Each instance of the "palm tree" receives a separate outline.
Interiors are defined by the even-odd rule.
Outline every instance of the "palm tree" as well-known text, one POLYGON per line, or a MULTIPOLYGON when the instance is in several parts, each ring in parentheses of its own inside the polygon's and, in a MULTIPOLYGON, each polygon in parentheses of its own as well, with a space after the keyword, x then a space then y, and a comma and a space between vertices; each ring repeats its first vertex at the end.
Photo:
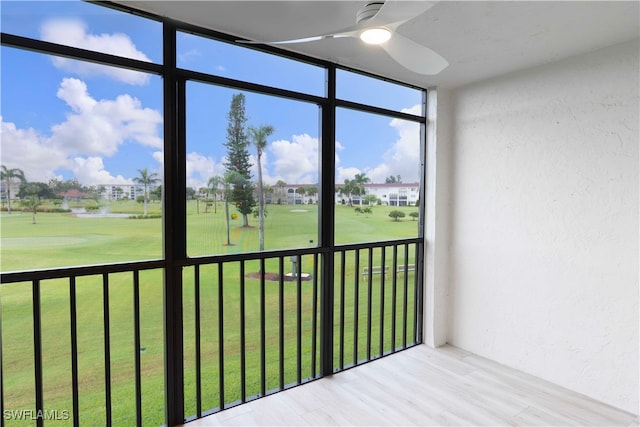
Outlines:
POLYGON ((284 198, 284 186, 286 186, 286 182, 282 180, 278 180, 276 183, 276 185, 279 189, 279 203, 277 204, 281 204, 282 202, 282 198, 284 198))
POLYGON ((214 213, 217 213, 217 199, 220 192, 220 186, 224 187, 225 179, 220 176, 214 176, 209 179, 207 185, 210 193, 213 197, 214 201, 214 213))
POLYGON ((370 182, 370 179, 366 176, 365 172, 360 174, 356 174, 353 181, 355 185, 353 186, 357 189, 357 193, 359 196, 360 202, 360 206, 362 206, 363 198, 363 197, 365 193, 364 185, 369 182, 370 182))
POLYGON ((32 212, 32 224, 36 224, 36 217, 37 209, 42 203, 42 202, 38 194, 39 190, 38 186, 34 184, 30 184, 26 186, 26 190, 27 198, 21 202, 24 206, 29 208, 32 212))
POLYGON ((354 182, 353 180, 345 179, 344 181, 344 185, 340 188, 339 189, 340 194, 346 196, 348 201, 348 204, 350 207, 353 206, 351 196, 354 192, 355 188, 354 187, 354 182))
POLYGON ((148 186, 152 185, 160 181, 157 177, 157 173, 149 173, 147 168, 141 170, 137 169, 141 176, 134 178, 134 182, 144 185, 144 211, 143 213, 146 217, 147 213, 148 193, 148 186))
POLYGON ((259 198, 258 202, 259 212, 258 210, 259 220, 259 250, 264 251, 264 196, 262 176, 261 158, 263 151, 267 144, 267 137, 274 133, 275 129, 269 125, 263 125, 259 127, 250 126, 248 130, 252 143, 256 146, 257 152, 258 180, 258 194, 259 198))
POLYGON ((5 190, 7 202, 7 208, 8 214, 11 214, 11 187, 16 179, 22 182, 26 182, 25 178, 24 173, 21 169, 15 168, 10 169, 3 165, 2 164, 0 171, 0 179, 5 182, 5 190))

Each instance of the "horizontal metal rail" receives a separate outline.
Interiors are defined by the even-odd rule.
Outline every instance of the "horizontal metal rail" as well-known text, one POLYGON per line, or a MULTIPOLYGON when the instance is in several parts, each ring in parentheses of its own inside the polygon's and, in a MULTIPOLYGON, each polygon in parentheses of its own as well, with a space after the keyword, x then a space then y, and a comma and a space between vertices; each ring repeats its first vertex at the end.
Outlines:
POLYGON ((105 274, 156 269, 165 267, 165 261, 161 260, 154 260, 150 261, 144 261, 125 263, 94 265, 75 267, 68 267, 51 269, 18 271, 12 272, 5 272, 0 274, 0 283, 3 284, 25 282, 30 282, 36 280, 45 280, 96 275, 99 274, 105 274))

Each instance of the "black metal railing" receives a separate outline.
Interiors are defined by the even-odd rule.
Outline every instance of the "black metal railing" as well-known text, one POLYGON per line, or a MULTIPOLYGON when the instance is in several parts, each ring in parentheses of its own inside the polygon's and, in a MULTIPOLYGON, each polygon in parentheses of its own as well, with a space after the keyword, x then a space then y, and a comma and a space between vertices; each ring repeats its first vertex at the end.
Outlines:
POLYGON ((335 336, 332 372, 338 372, 411 346, 421 342, 422 284, 421 265, 422 243, 419 238, 393 242, 356 244, 337 247, 333 253, 315 249, 193 259, 186 263, 183 275, 185 311, 194 313, 193 319, 185 319, 185 326, 194 332, 184 331, 185 349, 185 412, 188 421, 316 379, 320 376, 321 345, 320 292, 324 278, 319 277, 323 256, 334 256, 335 273, 328 281, 334 288, 334 323, 330 332, 335 336), (213 306, 217 318, 207 323, 201 312, 213 306), (205 373, 202 366, 206 364, 218 368, 205 373), (204 351, 206 345, 214 351, 204 351))
MULTIPOLYGON (((2 423, 31 421, 41 426, 48 420, 68 420, 77 426, 86 418, 88 424, 97 421, 87 414, 98 413, 102 420, 97 422, 109 425, 118 424, 122 418, 121 411, 123 405, 132 417, 130 423, 143 424, 142 400, 141 323, 140 272, 162 272, 163 261, 11 273, 2 275, 2 389, 2 423), (121 307, 114 307, 114 303, 122 304, 124 290, 132 293, 127 300, 132 304, 124 311, 131 315, 129 333, 124 335, 113 328, 122 326, 124 316, 121 307), (123 389, 123 357, 133 362, 126 376, 127 389, 133 388, 133 405, 123 389), (115 351, 114 347, 127 343, 128 349, 115 351), (118 383, 118 391, 114 391, 114 380, 118 383)), ((162 289, 161 274, 155 274, 157 287, 161 296, 162 289)))
POLYGON ((337 318, 339 319, 336 335, 338 337, 337 370, 342 370, 410 346, 421 341, 421 278, 417 271, 422 271, 419 265, 421 244, 405 242, 381 246, 359 245, 338 250, 337 255, 340 261, 335 264, 340 266, 336 283, 338 297, 336 301, 337 318), (347 271, 352 271, 353 275, 349 282, 347 271), (365 342, 364 347, 361 343, 363 334, 365 342), (352 301, 349 297, 349 292, 353 294, 352 301), (351 326, 350 332, 346 326, 351 326))
MULTIPOLYGON (((354 244, 337 247, 332 251, 322 248, 219 256, 188 259, 181 263, 183 320, 182 328, 184 401, 179 403, 186 422, 322 377, 323 352, 328 352, 332 372, 338 372, 422 342, 422 241, 416 238, 390 242, 354 244), (332 286, 332 325, 322 325, 322 286, 332 286), (322 333, 332 334, 333 348, 323 348, 322 333), (332 259, 332 277, 323 277, 323 264, 332 259)), ((74 425, 91 424, 121 425, 164 424, 167 405, 163 389, 166 378, 163 325, 165 261, 146 262, 2 274, 1 385, 2 425, 11 425, 30 420, 39 426, 61 418, 74 425)))
POLYGON ((319 272, 320 250, 313 249, 302 252, 283 251, 275 255, 233 256, 221 258, 203 258, 191 260, 184 270, 184 301, 193 309, 194 317, 185 316, 185 360, 185 377, 186 414, 193 414, 186 419, 196 418, 317 378, 319 374, 319 272), (209 322, 203 316, 203 310, 211 310, 209 322), (211 367, 207 375, 202 368, 205 364, 211 367), (290 261, 293 268, 285 268, 290 261), (208 390, 203 390, 203 384, 207 385, 208 390))

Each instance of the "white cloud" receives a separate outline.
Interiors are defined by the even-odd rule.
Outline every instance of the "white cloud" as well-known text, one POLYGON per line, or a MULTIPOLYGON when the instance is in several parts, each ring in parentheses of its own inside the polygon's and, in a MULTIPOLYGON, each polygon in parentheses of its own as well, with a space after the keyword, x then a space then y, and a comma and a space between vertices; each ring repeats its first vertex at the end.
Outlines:
MULTIPOLYGON (((398 139, 393 144, 383 155, 384 162, 372 167, 365 168, 366 175, 375 183, 383 183, 387 177, 400 175, 403 182, 419 182, 420 153, 420 124, 399 119, 391 119, 389 125, 395 129, 398 135, 398 139)), ((402 112, 413 114, 421 115, 421 105, 416 105, 410 108, 403 109, 402 112)))
MULTIPOLYGON (((40 30, 42 40, 46 41, 124 57, 149 62, 151 61, 143 52, 139 51, 128 35, 122 33, 104 34, 97 35, 88 33, 87 25, 83 21, 76 19, 55 19, 44 22, 40 30)), ((105 75, 125 83, 136 85, 142 85, 147 83, 149 78, 147 74, 136 71, 59 57, 52 57, 55 66, 68 72, 72 72, 84 77, 96 75, 105 75)))
POLYGON ((56 177, 55 170, 61 166, 68 164, 67 159, 63 152, 48 142, 46 138, 39 134, 33 129, 18 129, 13 122, 5 122, 0 115, 0 150, 2 164, 10 168, 20 168, 28 181, 46 182, 50 179, 56 177))
MULTIPOLYGON (((420 150, 419 145, 420 125, 414 122, 409 122, 404 120, 392 119, 388 124, 397 131, 397 139, 393 141, 388 150, 380 154, 381 162, 372 166, 363 165, 343 164, 338 153, 344 150, 344 146, 336 140, 336 153, 335 157, 336 171, 336 183, 341 184, 346 179, 353 179, 356 174, 365 173, 375 183, 384 183, 386 178, 391 175, 401 175, 403 182, 414 182, 419 180, 419 160, 420 150)), ((306 134, 292 136, 291 140, 278 140, 271 143, 263 155, 263 179, 265 183, 274 185, 280 179, 290 184, 296 184, 313 183, 318 181, 319 149, 318 138, 314 138, 306 134)), ((414 114, 420 114, 420 104, 402 111, 414 114)), ((251 160, 254 164, 251 172, 257 180, 257 160, 253 154, 251 160)))
MULTIPOLYGON (((61 171, 68 170, 85 185, 90 185, 131 182, 119 175, 115 176, 105 170, 102 158, 115 155, 120 145, 126 142, 130 142, 162 149, 162 140, 158 135, 158 128, 162 121, 162 117, 158 111, 142 107, 138 100, 128 95, 120 95, 114 100, 97 100, 91 97, 84 82, 70 78, 62 81, 57 95, 71 108, 65 121, 51 127, 51 135, 44 135, 31 128, 21 129, 11 122, 5 122, 0 115, 0 145, 3 165, 22 169, 28 180, 46 182, 52 178, 62 178, 61 171)), ((162 164, 162 152, 155 152, 152 156, 162 164)))
POLYGON ((336 167, 337 169, 339 166, 341 161, 339 156, 338 153, 340 151, 344 150, 345 147, 339 142, 337 140, 335 143, 335 159, 334 159, 336 167))
POLYGON ((272 168, 272 178, 268 182, 281 179, 288 183, 312 184, 318 182, 318 178, 319 159, 318 154, 319 146, 318 139, 312 137, 307 134, 292 135, 292 141, 282 140, 275 141, 269 145, 268 152, 274 155, 274 159, 271 164, 272 168))
POLYGON ((104 166, 103 159, 99 157, 89 157, 85 158, 81 157, 75 157, 70 168, 79 182, 85 185, 95 185, 110 184, 114 185, 127 184, 134 184, 133 180, 125 178, 121 175, 114 176, 105 169, 104 166))
MULTIPOLYGON (((379 165, 370 171, 370 176, 376 178, 376 182, 384 182, 384 178, 390 175, 401 175, 403 182, 415 182, 419 181, 420 164, 420 124, 403 120, 393 119, 389 124, 398 132, 398 138, 391 148, 385 154, 385 159, 388 159, 384 165, 379 165)), ((401 111, 412 114, 421 114, 421 105, 416 105, 401 111)))
POLYGON ((196 58, 201 57, 201 52, 196 49, 191 49, 185 52, 178 53, 178 58, 180 62, 189 62, 192 58, 196 58))
POLYGON ((156 161, 161 165, 164 165, 164 155, 163 151, 157 151, 152 154, 152 158, 156 161))
POLYGON ((225 168, 221 162, 216 162, 215 158, 209 156, 205 156, 199 153, 193 152, 191 153, 187 153, 186 164, 187 186, 196 189, 206 187, 210 178, 214 176, 223 176, 225 172, 225 168))
POLYGON ((139 100, 128 95, 120 95, 114 100, 103 100, 97 101, 89 95, 86 84, 78 79, 70 78, 64 78, 56 95, 68 104, 74 112, 67 115, 67 120, 52 127, 52 144, 69 153, 79 153, 89 155, 98 155, 113 156, 117 151, 119 145, 130 139, 143 145, 159 148, 163 145, 162 140, 157 134, 157 128, 162 122, 162 116, 158 111, 147 108, 142 108, 139 100))
POLYGON ((349 179, 350 180, 354 179, 355 175, 361 173, 361 170, 355 167, 337 167, 336 180, 336 184, 343 184, 345 180, 349 179))

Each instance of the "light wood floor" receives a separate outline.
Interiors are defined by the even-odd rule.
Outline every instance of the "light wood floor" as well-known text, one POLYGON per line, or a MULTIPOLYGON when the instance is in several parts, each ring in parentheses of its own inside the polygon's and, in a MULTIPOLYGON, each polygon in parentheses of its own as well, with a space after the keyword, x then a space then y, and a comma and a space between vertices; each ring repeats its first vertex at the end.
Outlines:
POLYGON ((434 349, 421 345, 326 378, 291 389, 188 423, 186 427, 223 425, 292 426, 318 425, 327 426, 360 426, 489 425, 493 426, 514 425, 559 426, 627 426, 638 425, 638 417, 603 404, 589 398, 451 346, 434 349))

